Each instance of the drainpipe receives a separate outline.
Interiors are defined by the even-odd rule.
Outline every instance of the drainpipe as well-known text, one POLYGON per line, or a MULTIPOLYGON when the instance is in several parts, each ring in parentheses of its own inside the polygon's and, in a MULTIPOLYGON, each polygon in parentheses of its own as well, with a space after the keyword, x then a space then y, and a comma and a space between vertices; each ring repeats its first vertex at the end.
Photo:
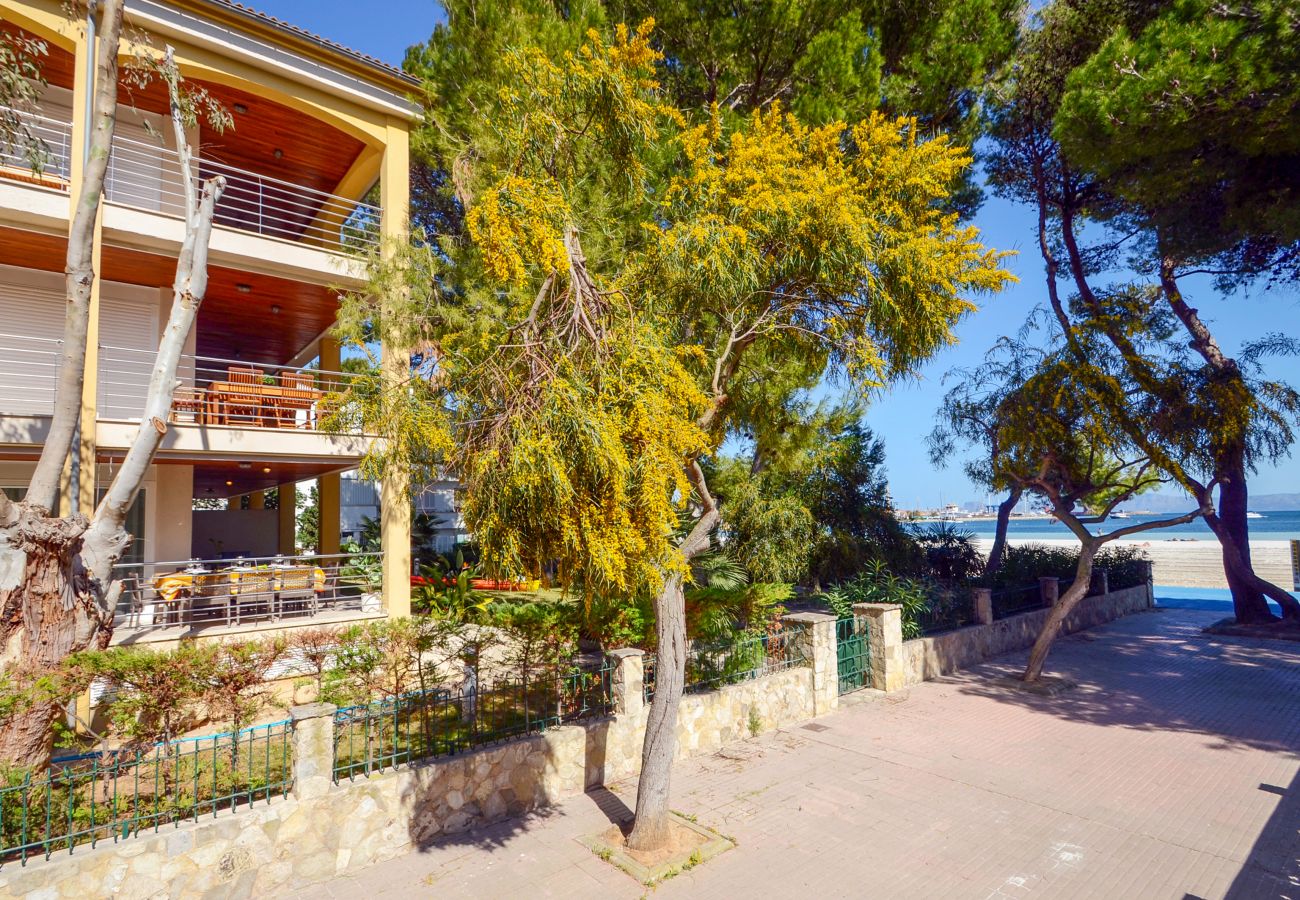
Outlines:
MULTIPOLYGON (((94 87, 96 71, 97 47, 97 25, 96 16, 100 0, 91 0, 87 5, 87 17, 86 22, 87 34, 86 51, 88 55, 85 78, 85 100, 84 121, 86 126, 82 135, 82 153, 83 175, 89 158, 89 132, 93 127, 94 87)), ((77 511, 80 495, 81 465, 81 418, 79 414, 74 430, 69 483, 69 496, 73 511, 77 511)))

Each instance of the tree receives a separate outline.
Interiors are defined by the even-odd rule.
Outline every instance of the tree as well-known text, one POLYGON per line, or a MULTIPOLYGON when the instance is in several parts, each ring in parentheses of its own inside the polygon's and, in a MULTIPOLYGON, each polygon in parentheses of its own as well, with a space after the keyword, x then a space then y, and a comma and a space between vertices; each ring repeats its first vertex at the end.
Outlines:
MULTIPOLYGON (((1300 347, 1278 334, 1246 346, 1235 359, 1221 350, 1209 327, 1184 297, 1182 280, 1212 265, 1224 278, 1242 280, 1277 268, 1287 252, 1255 253, 1285 240, 1282 230, 1263 225, 1253 236, 1242 237, 1240 217, 1205 217, 1193 205, 1199 193, 1171 192, 1168 205, 1153 205, 1170 170, 1148 156, 1162 151, 1129 149, 1146 138, 1144 120, 1131 106, 1128 137, 1106 143, 1118 156, 1113 171, 1085 153, 1083 166, 1068 155, 1058 137, 1085 131, 1098 121, 1084 113, 1108 107, 1092 89, 1088 73, 1100 75, 1098 59, 1112 60, 1131 30, 1148 36, 1173 63, 1199 65, 1180 42, 1165 40, 1180 30, 1160 16, 1163 6, 1133 8, 1063 0, 1044 9, 994 96, 991 127, 998 146, 989 164, 995 191, 1037 207, 1039 250, 1044 259, 1049 305, 1079 366, 1086 366, 1097 345, 1079 339, 1080 329, 1092 329, 1123 362, 1127 380, 1135 389, 1164 398, 1167 420, 1159 430, 1116 405, 1110 412, 1113 422, 1206 511, 1205 520, 1220 542, 1238 622, 1272 621, 1265 597, 1275 599, 1288 617, 1300 617, 1300 604, 1284 590, 1257 577, 1250 563, 1247 478, 1259 460, 1278 459, 1287 452, 1300 409, 1300 396, 1288 386, 1265 377, 1259 363, 1270 353, 1295 353, 1300 347), (1126 253, 1139 278, 1106 284, 1102 277, 1126 253), (1086 223, 1095 223, 1093 245, 1086 245, 1080 237, 1086 223), (1198 223, 1196 228, 1173 229, 1165 219, 1198 223), (1061 295, 1061 280, 1076 292, 1073 299, 1061 295), (1218 509, 1210 503, 1217 489, 1218 509), (1140 180, 1150 191, 1134 188, 1140 180)), ((1259 53, 1258 41, 1227 42, 1224 52, 1259 53)), ((1226 165, 1232 153, 1214 151, 1215 165, 1226 165)), ((1144 113, 1158 119, 1167 112, 1157 103, 1144 113)), ((1236 138, 1221 134, 1208 138, 1229 147, 1236 138)), ((1124 85, 1128 94, 1147 92, 1152 86, 1124 85)), ((1187 85, 1212 83, 1188 72, 1187 85)), ((1101 399, 1114 396, 1100 384, 1094 393, 1101 399)), ((1225 125, 1223 117, 1209 117, 1209 126, 1225 125)), ((1119 128, 1122 120, 1112 117, 1106 128, 1119 128)), ((1235 67, 1249 71, 1249 57, 1235 67)))
POLYGON ((1006 423, 999 418, 1006 409, 1002 398, 980 388, 979 372, 968 369, 958 369, 944 375, 945 382, 956 382, 945 395, 935 426, 928 439, 930 460, 937 468, 945 467, 960 444, 975 448, 977 453, 963 464, 963 471, 971 482, 992 491, 1005 493, 1006 497, 999 504, 993 542, 984 566, 983 579, 990 584, 1000 568, 1006 549, 1010 515, 1023 496, 1023 488, 1018 482, 999 476, 996 464, 1001 455, 1000 434, 1006 423))
MULTIPOLYGON (((700 461, 721 442, 747 354, 822 353, 830 370, 863 387, 905 375, 948 340, 955 321, 974 307, 967 295, 999 289, 1008 276, 977 235, 942 208, 970 156, 941 136, 925 140, 915 120, 873 114, 862 121, 809 127, 777 107, 726 126, 719 115, 690 127, 657 90, 649 22, 633 30, 620 26, 608 43, 595 31, 580 49, 554 61, 536 47, 521 46, 503 58, 511 85, 481 111, 493 132, 465 163, 458 193, 467 221, 466 269, 444 266, 436 283, 409 282, 410 305, 382 325, 424 334, 436 361, 428 377, 432 409, 406 419, 391 414, 422 391, 389 394, 369 414, 391 424, 442 418, 442 435, 390 437, 390 446, 447 445, 466 487, 464 514, 491 570, 521 571, 555 559, 563 582, 588 596, 654 595, 658 660, 656 692, 649 713, 631 847, 655 849, 668 840, 668 793, 685 662, 684 587, 692 560, 707 550, 720 513, 700 461), (490 279, 494 315, 476 317, 469 338, 444 324, 465 318, 460 276, 490 279), (620 252, 586 253, 585 238, 620 252)), ((428 245, 415 247, 407 272, 437 271, 428 245)))
MULTIPOLYGON (((0 639, 12 654, 7 661, 31 678, 53 670, 69 653, 106 643, 111 635, 113 611, 124 584, 113 577, 113 568, 130 540, 124 521, 166 431, 179 359, 207 287, 207 256, 214 209, 226 183, 220 176, 198 183, 185 133, 201 113, 222 127, 229 117, 201 92, 184 90, 170 50, 160 59, 144 55, 134 77, 140 80, 156 77, 166 82, 185 198, 185 234, 177 264, 171 308, 155 360, 139 428, 102 501, 89 519, 74 510, 61 517, 54 515, 62 470, 74 448, 84 382, 93 270, 93 234, 111 149, 117 110, 118 59, 123 7, 121 0, 109 0, 101 8, 89 144, 78 199, 69 225, 66 266, 67 307, 52 419, 24 500, 16 503, 0 495, 0 540, 6 576, 0 584, 0 639)), ((48 760, 52 747, 51 726, 60 708, 53 700, 34 704, 11 719, 0 733, 0 762, 39 767, 48 760)))
POLYGON ((1065 619, 1088 593, 1094 560, 1105 543, 1156 529, 1188 522, 1205 513, 1205 505, 1195 506, 1185 514, 1129 525, 1104 532, 1089 530, 1106 522, 1111 512, 1121 503, 1171 478, 1117 422, 1111 412, 1118 409, 1131 418, 1160 416, 1160 400, 1127 388, 1123 381, 1123 362, 1100 354, 1107 344, 1099 337, 1092 342, 1100 357, 1081 366, 1071 351, 1060 345, 1042 351, 1018 341, 1005 341, 985 356, 984 365, 969 375, 968 385, 951 408, 993 409, 994 436, 989 440, 991 477, 1048 501, 1055 516, 1079 539, 1080 547, 1074 579, 1050 610, 1030 653, 1023 680, 1028 683, 1039 681, 1051 647, 1065 619))

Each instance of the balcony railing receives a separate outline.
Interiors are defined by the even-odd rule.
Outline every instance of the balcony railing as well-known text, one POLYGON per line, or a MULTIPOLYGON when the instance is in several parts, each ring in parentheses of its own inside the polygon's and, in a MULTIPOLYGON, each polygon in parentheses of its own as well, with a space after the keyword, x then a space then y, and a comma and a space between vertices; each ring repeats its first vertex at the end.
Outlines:
POLYGON ((179 632, 183 633, 317 619, 333 619, 361 613, 381 613, 380 587, 382 555, 374 552, 347 554, 252 557, 229 560, 196 560, 118 565, 115 574, 125 585, 115 611, 114 628, 117 633, 179 632))
POLYGON ((24 111, 0 106, 0 116, 13 126, 15 138, 12 146, 0 148, 0 176, 67 191, 70 177, 71 124, 24 111))
MULTIPOLYGON (((317 430, 338 393, 359 376, 348 373, 183 354, 177 375, 181 384, 173 393, 172 422, 251 428, 317 430)), ((115 346, 100 345, 98 417, 105 419, 140 419, 156 353, 115 346)))
MULTIPOLYGON (((234 167, 212 159, 196 158, 197 174, 200 180, 223 174, 228 184, 216 212, 216 224, 254 233, 349 253, 363 253, 377 245, 381 213, 380 207, 234 167)), ((133 139, 119 134, 115 137, 105 181, 105 196, 110 202, 174 216, 183 215, 184 202, 178 153, 156 142, 133 139)), ((0 176, 67 190, 70 174, 71 124, 20 110, 0 106, 0 114, 18 124, 19 141, 0 155, 0 176)))
MULTIPOLYGON (((182 355, 170 418, 175 423, 250 428, 318 430, 328 409, 338 423, 345 420, 337 403, 340 392, 360 376, 355 374, 189 355, 182 355)), ((43 416, 52 415, 62 341, 0 332, 0 415, 43 416)), ((100 344, 97 406, 99 419, 137 421, 141 417, 156 356, 156 352, 100 344)))

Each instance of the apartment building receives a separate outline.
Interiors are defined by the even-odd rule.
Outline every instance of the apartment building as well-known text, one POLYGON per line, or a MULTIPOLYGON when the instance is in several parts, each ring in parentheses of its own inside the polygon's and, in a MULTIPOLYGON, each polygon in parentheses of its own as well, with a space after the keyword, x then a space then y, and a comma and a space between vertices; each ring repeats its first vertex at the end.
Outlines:
MULTIPOLYGON (((171 46, 184 79, 205 89, 231 113, 233 128, 218 132, 202 121, 188 134, 202 178, 221 173, 228 181, 211 242, 210 284, 183 359, 169 430, 129 523, 135 538, 122 571, 131 579, 115 627, 116 641, 158 640, 409 611, 409 517, 398 502, 384 519, 382 551, 371 559, 340 555, 340 474, 356 468, 372 438, 319 430, 320 405, 348 378, 329 332, 339 307, 338 291, 363 285, 360 257, 405 228, 409 200, 408 135, 418 115, 412 78, 392 67, 228 0, 128 0, 125 34, 144 35, 154 48, 171 46), (317 556, 295 557, 294 484, 317 478, 321 497, 317 556), (264 509, 264 491, 277 489, 278 511, 264 509)), ((42 146, 44 162, 36 171, 20 153, 0 160, 0 488, 20 492, 32 471, 50 417, 64 311, 63 272, 69 214, 85 158, 96 37, 92 22, 71 17, 60 0, 0 0, 0 28, 45 42, 40 104, 19 113, 42 146)), ((79 456, 65 478, 64 508, 92 509, 138 426, 182 238, 180 177, 163 84, 135 87, 124 74, 119 90, 120 110, 96 237, 98 258, 79 456)))

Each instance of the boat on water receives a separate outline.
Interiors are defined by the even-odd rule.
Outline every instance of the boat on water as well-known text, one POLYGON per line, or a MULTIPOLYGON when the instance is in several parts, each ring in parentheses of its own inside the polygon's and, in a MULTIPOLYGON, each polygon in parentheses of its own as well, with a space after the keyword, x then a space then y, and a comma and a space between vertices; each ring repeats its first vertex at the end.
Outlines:
POLYGON ((1248 511, 1246 514, 1246 518, 1251 519, 1262 519, 1266 517, 1259 513, 1252 511, 1248 511))

